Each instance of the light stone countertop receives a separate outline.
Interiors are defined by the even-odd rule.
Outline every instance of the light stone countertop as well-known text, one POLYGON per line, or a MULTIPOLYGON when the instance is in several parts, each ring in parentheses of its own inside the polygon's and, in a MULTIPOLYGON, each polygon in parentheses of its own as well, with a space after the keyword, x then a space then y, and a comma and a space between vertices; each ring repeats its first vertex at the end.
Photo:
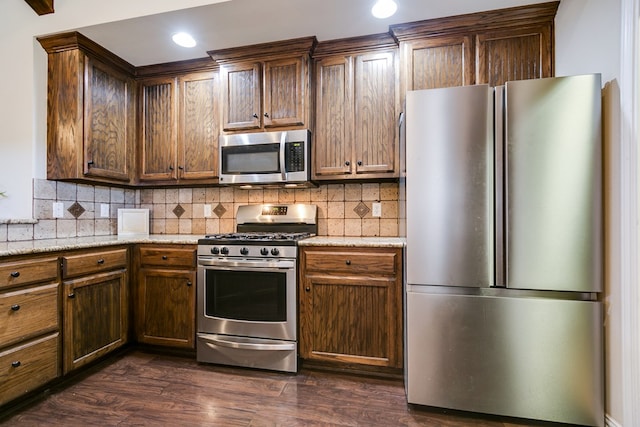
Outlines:
POLYGON ((138 236, 127 236, 109 235, 107 236, 101 236, 81 237, 61 239, 48 239, 6 242, 0 242, 0 257, 5 256, 31 254, 64 251, 78 249, 93 248, 125 244, 143 243, 170 244, 196 244, 201 235, 160 235, 138 236))
MULTIPOLYGON (((154 243, 159 244, 197 244, 202 235, 160 235, 138 236, 125 236, 109 235, 103 236, 80 237, 61 239, 50 239, 4 242, 0 242, 0 257, 15 255, 36 254, 41 253, 54 252, 128 244, 154 243)), ((396 237, 357 237, 327 236, 317 236, 299 241, 299 246, 339 246, 362 247, 403 247, 406 242, 406 238, 396 237)))
POLYGON ((402 237, 360 237, 338 236, 315 236, 315 237, 304 239, 298 242, 298 246, 336 246, 359 247, 398 247, 403 248, 406 244, 406 238, 402 237))

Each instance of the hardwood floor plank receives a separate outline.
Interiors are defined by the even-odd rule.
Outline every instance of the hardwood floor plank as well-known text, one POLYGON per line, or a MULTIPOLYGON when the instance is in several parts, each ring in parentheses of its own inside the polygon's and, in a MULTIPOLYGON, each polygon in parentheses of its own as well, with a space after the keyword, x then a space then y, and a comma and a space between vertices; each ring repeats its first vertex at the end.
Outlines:
POLYGON ((387 427, 394 426, 467 427, 517 427, 548 424, 470 415, 428 410, 407 405, 403 384, 400 380, 372 378, 302 369, 297 375, 292 374, 201 364, 192 359, 133 351, 112 359, 62 389, 54 389, 50 394, 9 418, 0 421, 0 425, 23 426, 200 426, 261 427, 284 426, 387 427))

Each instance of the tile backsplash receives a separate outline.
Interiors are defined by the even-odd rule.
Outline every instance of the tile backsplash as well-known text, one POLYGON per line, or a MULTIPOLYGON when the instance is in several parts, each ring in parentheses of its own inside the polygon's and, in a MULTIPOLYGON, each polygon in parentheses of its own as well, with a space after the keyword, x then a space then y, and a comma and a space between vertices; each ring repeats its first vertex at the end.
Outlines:
POLYGON ((151 221, 151 234, 201 234, 235 232, 235 214, 239 205, 258 203, 310 203, 318 206, 318 234, 334 236, 398 236, 398 183, 367 183, 323 184, 316 188, 304 189, 242 189, 235 187, 219 187, 151 189, 126 189, 34 179, 33 223, 0 223, 0 241, 15 241, 37 239, 76 237, 117 234, 117 208, 149 208, 151 221), (55 202, 62 203, 63 218, 53 218, 53 206, 55 202), (373 217, 373 203, 381 203, 381 217, 373 217), (108 217, 101 216, 102 210, 108 211, 108 217))

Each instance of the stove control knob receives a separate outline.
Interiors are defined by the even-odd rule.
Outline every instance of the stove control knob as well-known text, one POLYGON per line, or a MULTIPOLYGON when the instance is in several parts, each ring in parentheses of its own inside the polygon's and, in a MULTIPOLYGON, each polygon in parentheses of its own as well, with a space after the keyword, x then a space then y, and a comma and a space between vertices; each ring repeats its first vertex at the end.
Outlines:
POLYGON ((279 250, 276 248, 272 248, 271 250, 271 254, 275 256, 279 254, 279 250))
POLYGON ((219 254, 220 252, 219 248, 217 247, 212 247, 211 249, 211 253, 215 255, 219 254))
POLYGON ((263 248, 260 250, 260 254, 264 256, 265 256, 269 254, 269 250, 267 248, 263 248))
POLYGON ((248 248, 244 247, 240 249, 240 254, 243 255, 248 255, 249 253, 249 252, 248 248))
POLYGON ((226 247, 222 247, 221 252, 222 255, 228 255, 229 253, 229 249, 226 247))

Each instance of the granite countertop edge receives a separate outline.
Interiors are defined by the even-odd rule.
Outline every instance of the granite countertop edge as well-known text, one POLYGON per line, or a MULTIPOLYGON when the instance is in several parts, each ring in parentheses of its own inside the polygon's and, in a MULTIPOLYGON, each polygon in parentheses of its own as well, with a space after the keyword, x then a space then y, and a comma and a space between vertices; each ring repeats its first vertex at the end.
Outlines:
POLYGON ((315 236, 298 242, 298 246, 335 246, 358 247, 398 247, 403 248, 406 244, 406 238, 402 237, 360 237, 338 236, 315 236))
MULTIPOLYGON (((108 235, 110 236, 97 236, 54 239, 46 239, 4 242, 0 242, 0 257, 55 252, 120 245, 149 243, 150 244, 183 244, 196 245, 203 236, 199 235, 164 235, 128 236, 108 235)), ((299 246, 342 246, 365 247, 404 247, 406 238, 396 237, 368 237, 316 236, 299 241, 299 246)))

